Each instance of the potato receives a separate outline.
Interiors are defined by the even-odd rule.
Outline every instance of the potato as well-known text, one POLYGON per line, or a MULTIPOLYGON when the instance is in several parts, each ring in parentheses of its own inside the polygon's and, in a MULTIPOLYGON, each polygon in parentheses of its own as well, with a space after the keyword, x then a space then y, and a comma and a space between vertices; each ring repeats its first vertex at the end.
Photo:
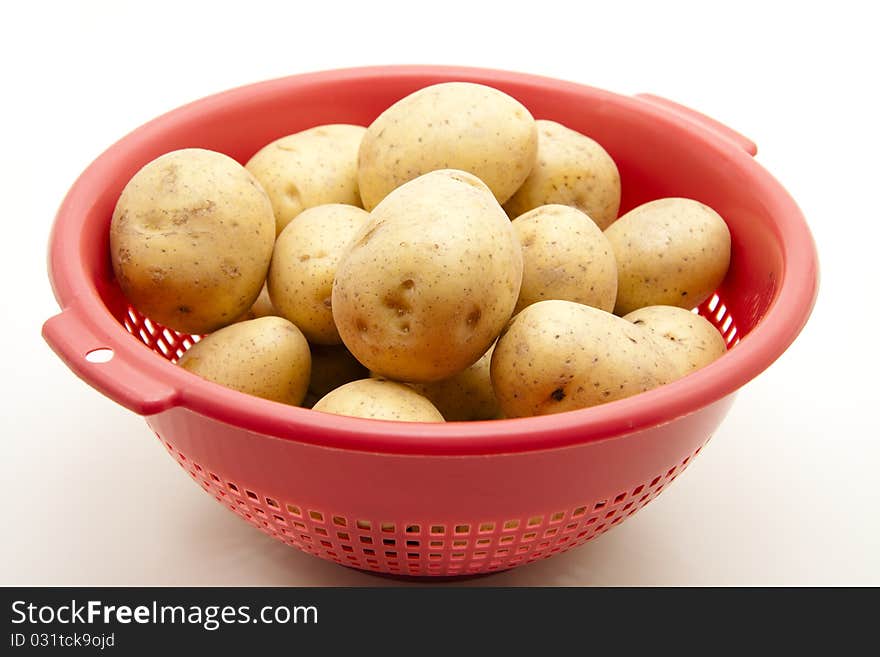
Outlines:
POLYGON ((644 204, 625 214, 605 231, 614 251, 618 267, 618 294, 614 312, 621 316, 646 306, 669 305, 690 309, 697 306, 709 297, 721 283, 729 267, 731 240, 727 224, 714 210, 694 200, 683 198, 664 198, 644 204))
POLYGON ((281 316, 273 305, 269 296, 267 287, 265 283, 257 299, 251 307, 240 317, 238 321, 244 321, 269 316, 281 316))
POLYGON ((595 141, 556 122, 538 119, 538 147, 536 164, 528 178, 504 206, 511 219, 542 205, 559 204, 572 206, 586 213, 604 231, 617 217, 621 196, 621 184, 617 167, 610 155, 595 141))
POLYGON ((307 341, 298 328, 285 319, 277 317, 264 317, 231 325, 206 336, 181 356, 178 365, 206 379, 244 393, 296 406, 302 402, 309 384, 311 360, 307 341))
POLYGON ((334 323, 331 308, 331 295, 334 276, 339 259, 357 231, 369 218, 369 214, 360 208, 341 204, 330 204, 313 207, 304 211, 281 232, 275 244, 267 282, 272 303, 280 314, 300 328, 310 342, 316 344, 340 344, 341 340, 334 323))
POLYGON ((676 371, 650 333, 605 311, 568 301, 550 300, 533 304, 514 317, 496 345, 491 364, 491 378, 496 398, 506 417, 518 417, 549 414, 598 405, 649 390, 674 379, 676 371))
POLYGON ((343 345, 329 346, 311 344, 312 363, 311 380, 309 386, 309 394, 314 395, 316 400, 322 397, 331 391, 347 383, 368 377, 369 372, 343 345))
POLYGON ((512 223, 523 250, 523 280, 515 313, 533 303, 544 300, 557 299, 572 301, 609 311, 613 310, 617 293, 617 267, 610 244, 604 234, 590 217, 578 210, 568 206, 555 204, 538 207, 516 218, 512 223))
POLYGON ((534 164, 537 147, 536 123, 526 108, 513 98, 498 90, 483 85, 460 82, 449 82, 423 88, 398 101, 384 112, 369 126, 360 146, 358 161, 358 184, 364 207, 370 211, 390 192, 404 183, 430 171, 441 169, 457 169, 470 172, 486 183, 500 203, 506 201, 526 179, 534 164))
POLYGON ((703 317, 683 308, 668 306, 650 306, 633 311, 622 318, 649 331, 658 338, 668 358, 676 368, 680 377, 698 369, 717 359, 727 351, 725 340, 713 324, 703 317))
POLYGON ((247 162, 246 167, 260 182, 268 194, 272 204, 276 222, 276 233, 280 234, 287 224, 304 210, 321 204, 338 203, 361 206, 357 183, 357 156, 360 143, 366 129, 360 126, 344 124, 331 124, 319 126, 277 139, 261 149, 247 162))
POLYGON ((355 357, 371 370, 397 381, 423 382, 443 380, 473 364, 484 354, 508 320, 518 297, 522 276, 522 253, 510 222, 487 187, 473 175, 461 171, 443 170, 424 175, 395 190, 374 209, 367 224, 362 228, 337 266, 332 296, 333 317, 342 340, 355 357))
POLYGON ((368 378, 346 384, 334 390, 322 398, 314 405, 313 410, 347 416, 398 421, 419 422, 444 422, 443 416, 429 401, 407 385, 382 379, 372 379, 368 378))
POLYGON ((494 344, 476 363, 447 379, 433 383, 419 384, 410 384, 414 389, 433 403, 441 413, 446 421, 470 421, 495 419, 499 417, 500 411, 492 387, 490 376, 490 366, 494 344))
POLYGON ((110 229, 111 262, 117 279, 125 296, 140 313, 167 327, 190 334, 206 333, 233 322, 249 309, 258 296, 266 276, 275 236, 271 205, 267 196, 254 177, 238 163, 223 154, 201 149, 187 149, 171 152, 152 161, 135 174, 122 191, 113 213, 110 229))

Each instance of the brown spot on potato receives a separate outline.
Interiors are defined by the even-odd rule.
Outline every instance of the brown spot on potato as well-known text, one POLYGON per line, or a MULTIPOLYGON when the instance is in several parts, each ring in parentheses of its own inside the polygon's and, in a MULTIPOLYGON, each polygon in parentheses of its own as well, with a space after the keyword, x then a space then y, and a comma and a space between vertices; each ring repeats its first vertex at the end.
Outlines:
POLYGON ((202 216, 211 213, 215 209, 216 205, 214 201, 207 199, 202 204, 198 205, 191 209, 190 213, 194 216, 202 216))
POLYGON ((358 240, 354 246, 356 248, 365 246, 382 226, 383 222, 379 222, 374 225, 358 240))
POLYGON ((152 282, 157 284, 162 282, 165 278, 166 273, 164 269, 160 267, 152 266, 154 267, 149 267, 148 271, 152 282))
MULTIPOLYGON (((214 206, 213 201, 207 201, 200 205, 192 207, 184 208, 174 213, 171 218, 171 224, 174 226, 182 226, 187 224, 190 219, 202 216, 211 212, 214 206)), ((156 224, 148 227, 156 231, 161 231, 163 226, 156 224)), ((173 231, 162 232, 163 235, 167 236, 175 234, 173 231)))
POLYGON ((392 292, 386 295, 383 299, 383 305, 388 308, 395 311, 398 316, 402 316, 412 312, 411 306, 397 294, 392 292))
POLYGON ((224 275, 230 278, 239 278, 241 274, 240 270, 237 264, 233 262, 228 260, 224 260, 220 265, 220 269, 224 275))
POLYGON ((563 400, 566 396, 563 388, 557 388, 551 393, 550 397, 558 402, 563 400))
POLYGON ((478 307, 476 307, 467 315, 466 320, 467 325, 472 328, 476 326, 479 322, 482 316, 482 310, 478 307))
POLYGON ((213 201, 207 200, 198 205, 183 209, 175 213, 170 222, 175 226, 179 226, 187 224, 190 219, 202 217, 213 212, 216 205, 213 201))
POLYGON ((169 192, 175 190, 178 177, 178 165, 173 163, 166 165, 164 174, 161 179, 160 184, 168 189, 169 192))

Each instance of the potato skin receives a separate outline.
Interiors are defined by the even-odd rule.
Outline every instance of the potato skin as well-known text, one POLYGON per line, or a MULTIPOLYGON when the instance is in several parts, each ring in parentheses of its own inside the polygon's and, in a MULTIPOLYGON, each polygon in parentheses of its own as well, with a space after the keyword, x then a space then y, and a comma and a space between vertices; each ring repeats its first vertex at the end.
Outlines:
POLYGON ((683 198, 664 198, 644 204, 625 214, 605 231, 614 251, 618 267, 618 294, 614 312, 623 315, 647 306, 666 305, 690 309, 705 301, 723 281, 730 263, 731 239, 727 224, 714 210, 695 200, 683 198))
POLYGON ((679 378, 714 361, 728 350, 723 337, 713 324, 705 318, 685 309, 671 306, 649 306, 629 313, 622 318, 650 332, 658 338, 668 358, 676 368, 679 378))
POLYGON ((208 380, 251 395, 292 405, 299 405, 305 396, 310 376, 311 358, 307 342, 299 329, 288 321, 278 317, 264 317, 231 325, 206 336, 181 356, 178 365, 208 380))
POLYGON ((429 401, 407 385, 382 379, 372 379, 368 378, 348 383, 332 391, 322 398, 313 406, 313 410, 347 416, 386 420, 416 422, 444 422, 443 416, 429 401))
POLYGON ((523 250, 523 280, 515 313, 535 302, 552 299, 573 301, 611 312, 614 308, 617 292, 617 267, 611 246, 604 234, 591 218, 575 208, 556 204, 538 207, 516 218, 512 223, 523 250))
POLYGON ((111 262, 117 279, 126 297, 140 313, 169 328, 192 334, 207 333, 233 322, 249 309, 258 296, 266 275, 274 241, 274 222, 268 197, 253 176, 234 160, 222 154, 202 149, 184 149, 166 154, 152 161, 135 174, 122 191, 112 217, 110 229, 111 262))
POLYGON ((343 253, 354 236, 369 218, 369 213, 352 205, 328 204, 304 210, 294 221, 287 225, 277 238, 267 279, 269 294, 273 304, 280 314, 295 324, 312 344, 341 344, 341 339, 334 323, 331 308, 331 293, 337 265, 343 253))
POLYGON ((512 218, 542 205, 561 204, 575 207, 590 216, 603 231, 617 218, 621 196, 621 185, 617 165, 600 144, 588 137, 553 121, 537 120, 538 144, 536 163, 531 173, 519 189, 505 204, 505 209, 512 218))
POLYGON ((492 387, 490 372, 491 357, 494 350, 494 344, 476 363, 447 379, 432 383, 410 384, 414 389, 433 403, 447 421, 475 421, 495 419, 499 417, 500 411, 492 387))
POLYGON ((675 378, 675 369, 659 348, 651 334, 609 313, 587 306, 567 301, 551 300, 533 304, 514 317, 496 345, 491 364, 491 378, 496 398, 505 415, 512 418, 556 413, 588 407, 624 398, 652 389, 675 378))
POLYGON ((281 316, 272 304, 267 287, 265 283, 259 295, 253 305, 240 317, 238 321, 243 321, 255 319, 268 316, 281 316))
POLYGON ((361 126, 345 124, 329 124, 319 126, 277 139, 261 149, 247 162, 246 167, 260 182, 270 198, 275 216, 277 235, 305 209, 329 203, 338 203, 361 206, 357 183, 357 156, 360 143, 366 129, 361 126))
POLYGON ((437 169, 457 169, 471 172, 487 184, 501 204, 519 188, 533 167, 537 148, 537 134, 534 119, 525 107, 507 94, 484 85, 461 82, 448 82, 423 88, 402 99, 383 112, 369 127, 361 143, 358 160, 358 185, 364 207, 370 211, 392 190, 421 175, 437 169))
POLYGON ((508 218, 484 184, 473 175, 459 171, 435 171, 413 180, 391 193, 373 212, 338 264, 332 295, 333 317, 343 342, 357 359, 374 372, 397 381, 424 382, 442 380, 470 366, 484 354, 508 320, 515 305, 522 278, 522 253, 508 218))

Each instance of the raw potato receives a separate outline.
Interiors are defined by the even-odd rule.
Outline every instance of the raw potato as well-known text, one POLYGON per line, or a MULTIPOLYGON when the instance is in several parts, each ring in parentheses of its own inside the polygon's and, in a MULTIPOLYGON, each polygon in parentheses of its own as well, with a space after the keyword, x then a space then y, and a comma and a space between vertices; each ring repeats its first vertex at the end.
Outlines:
POLYGON ((433 383, 421 384, 411 384, 413 388, 432 402, 441 413, 446 421, 471 421, 497 419, 500 412, 492 387, 490 376, 491 357, 494 349, 494 344, 475 364, 447 379, 433 383))
POLYGON ((512 314, 519 292, 522 276, 522 253, 510 222, 486 186, 478 178, 465 172, 448 170, 428 173, 396 189, 374 211, 337 266, 332 297, 333 318, 345 344, 356 358, 371 370, 396 381, 425 382, 443 380, 472 365, 485 353, 512 314))
POLYGON ((248 311, 238 320, 243 321, 269 316, 281 316, 273 305, 269 296, 267 286, 264 285, 257 299, 248 311))
POLYGON ((313 410, 347 416, 376 419, 415 422, 444 422, 443 416, 427 399, 408 386, 383 379, 372 379, 368 378, 346 384, 334 390, 322 398, 314 405, 313 410))
POLYGON ((568 206, 555 204, 539 207, 516 218, 512 223, 523 249, 523 280, 515 313, 535 302, 553 299, 573 301, 608 311, 613 310, 617 293, 617 267, 611 246, 604 234, 591 218, 579 210, 568 206))
POLYGON ((335 389, 347 383, 368 377, 369 371, 342 345, 330 346, 312 345, 311 346, 312 366, 311 380, 309 386, 309 394, 319 399, 335 389))
POLYGON ((339 259, 354 236, 369 218, 369 213, 354 206, 339 204, 328 204, 307 209, 285 228, 277 238, 269 271, 267 284, 272 302, 279 313, 300 328, 310 342, 316 344, 340 344, 341 340, 334 323, 331 307, 331 296, 334 276, 339 259))
POLYGON ((246 169, 226 155, 202 149, 186 149, 171 152, 152 161, 135 174, 122 191, 112 217, 110 231, 111 261, 117 279, 126 297, 140 313, 167 327, 190 334, 207 333, 233 322, 249 309, 258 296, 266 276, 275 237, 271 203, 257 181, 246 169))
POLYGON ((680 377, 707 365, 723 355, 727 349, 724 339, 717 329, 705 318, 685 309, 671 306, 650 306, 633 311, 626 315, 624 319, 649 331, 656 336, 665 349, 667 356, 676 368, 680 377))
POLYGON ((338 203, 361 206, 357 183, 357 158, 359 146, 366 129, 360 126, 344 124, 331 124, 319 126, 281 138, 265 146, 248 161, 246 167, 261 183, 271 200, 276 222, 276 233, 280 234, 287 224, 304 210, 321 204, 338 203))
POLYGON ((664 198, 644 204, 628 212, 605 231, 614 251, 618 267, 618 294, 614 312, 621 316, 646 306, 667 305, 690 309, 697 306, 709 297, 721 283, 729 267, 731 242, 729 230, 723 219, 711 208, 694 200, 683 198, 664 198))
POLYGON ((498 403, 507 417, 520 417, 556 413, 588 407, 624 398, 652 389, 675 378, 676 371, 650 333, 618 317, 591 307, 567 301, 551 300, 533 304, 515 316, 496 346, 491 365, 491 379, 498 403))
POLYGON ((423 88, 398 101, 379 116, 368 128, 360 147, 358 163, 358 184, 364 207, 370 211, 392 190, 421 175, 439 169, 457 169, 470 172, 486 183, 501 204, 520 187, 534 165, 537 148, 537 134, 534 119, 523 105, 503 92, 483 85, 460 82, 449 82, 423 88))
POLYGON ((600 144, 588 137, 553 121, 538 120, 538 147, 536 164, 530 175, 514 195, 505 203, 505 209, 512 218, 542 205, 551 204, 569 205, 582 211, 592 218, 603 231, 617 218, 621 196, 621 185, 618 170, 614 161, 600 144))
POLYGON ((231 325, 208 335, 185 352, 178 362, 180 366, 206 379, 244 393, 287 404, 298 405, 302 402, 309 384, 311 360, 308 344, 301 332, 287 320, 277 317, 264 317, 231 325))

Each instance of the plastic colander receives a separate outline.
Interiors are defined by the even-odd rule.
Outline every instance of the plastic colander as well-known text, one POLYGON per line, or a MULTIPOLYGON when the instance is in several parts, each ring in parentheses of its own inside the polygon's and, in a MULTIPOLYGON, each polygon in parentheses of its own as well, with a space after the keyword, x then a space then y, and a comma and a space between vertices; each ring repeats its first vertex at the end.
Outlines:
POLYGON ((155 119, 114 144, 83 172, 61 204, 51 235, 48 272, 62 312, 45 322, 42 335, 78 377, 145 419, 169 453, 205 492, 264 532, 315 556, 369 571, 410 575, 462 575, 510 569, 576 547, 617 525, 651 501, 690 464, 729 410, 736 390, 771 364, 793 341, 806 322, 817 294, 817 258, 813 241, 799 208, 777 181, 754 160, 755 144, 708 117, 655 96, 624 96, 576 84, 510 72, 454 67, 373 67, 301 75, 246 86, 200 100, 155 119), (196 338, 172 331, 140 315, 124 300, 110 267, 108 228, 113 208, 124 185, 141 166, 167 151, 194 146, 220 151, 244 162, 267 142, 322 123, 368 124, 391 103, 423 86, 452 79, 491 85, 519 99, 537 118, 553 119, 597 139, 619 164, 623 190, 622 212, 659 196, 688 196, 710 205, 727 220, 732 236, 732 265, 722 287, 698 310, 719 328, 731 349, 719 360, 685 378, 637 396, 593 408, 542 417, 470 423, 410 424, 333 416, 252 397, 208 382, 172 364, 196 338), (100 349, 110 360, 89 356, 100 349))

